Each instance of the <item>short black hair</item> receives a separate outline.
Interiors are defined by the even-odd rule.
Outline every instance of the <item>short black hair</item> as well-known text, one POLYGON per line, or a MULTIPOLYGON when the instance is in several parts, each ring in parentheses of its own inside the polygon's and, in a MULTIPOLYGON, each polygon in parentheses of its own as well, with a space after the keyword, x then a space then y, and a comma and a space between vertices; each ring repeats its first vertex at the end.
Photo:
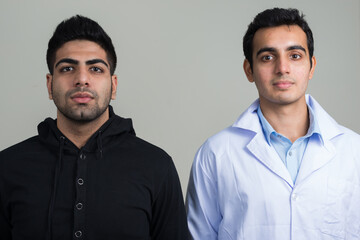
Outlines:
POLYGON ((247 30, 243 38, 243 50, 245 57, 249 62, 252 70, 253 66, 253 61, 252 57, 253 49, 253 39, 256 32, 257 31, 262 28, 274 27, 284 25, 298 25, 305 33, 307 37, 307 46, 309 51, 310 63, 312 67, 312 58, 314 50, 314 41, 312 32, 305 19, 304 20, 305 15, 299 12, 299 10, 291 8, 286 9, 282 8, 274 8, 272 9, 268 9, 258 14, 254 19, 249 25, 247 30))
POLYGON ((81 15, 77 15, 72 17, 61 22, 54 31, 53 35, 49 41, 48 46, 46 58, 48 67, 50 74, 53 74, 56 55, 56 51, 60 48, 66 43, 73 40, 88 40, 96 43, 100 45, 105 51, 107 55, 107 59, 110 65, 110 72, 112 76, 115 71, 117 60, 115 49, 112 43, 111 39, 103 29, 97 22, 81 15))

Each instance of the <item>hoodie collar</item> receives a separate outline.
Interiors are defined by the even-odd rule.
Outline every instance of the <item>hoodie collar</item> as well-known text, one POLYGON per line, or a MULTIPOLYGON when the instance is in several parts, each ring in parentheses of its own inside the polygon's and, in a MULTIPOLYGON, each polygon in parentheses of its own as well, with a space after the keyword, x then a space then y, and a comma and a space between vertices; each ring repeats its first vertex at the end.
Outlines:
MULTIPOLYGON (((95 151, 99 147, 98 145, 100 142, 102 146, 106 146, 111 143, 112 137, 121 135, 127 133, 127 134, 136 135, 132 124, 132 120, 123 118, 116 115, 113 110, 112 106, 109 105, 109 119, 92 135, 83 148, 85 150, 90 152, 95 151), (102 138, 99 141, 98 138, 102 138)), ((65 135, 57 128, 56 119, 47 118, 38 125, 38 133, 41 141, 45 144, 53 148, 58 148, 60 142, 60 138, 65 135)), ((70 140, 66 138, 64 144, 64 150, 69 149, 78 149, 70 140)))

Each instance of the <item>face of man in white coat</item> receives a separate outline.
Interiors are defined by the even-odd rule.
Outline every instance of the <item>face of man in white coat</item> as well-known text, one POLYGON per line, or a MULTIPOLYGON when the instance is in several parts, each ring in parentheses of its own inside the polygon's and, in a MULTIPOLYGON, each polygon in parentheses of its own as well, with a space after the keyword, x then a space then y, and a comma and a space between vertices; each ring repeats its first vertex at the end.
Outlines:
POLYGON ((309 56, 309 51, 307 45, 307 38, 305 33, 298 25, 282 25, 275 27, 261 28, 255 34, 253 40, 253 66, 252 70, 248 60, 244 60, 244 70, 247 77, 250 82, 255 82, 257 88, 259 93, 260 105, 272 108, 290 104, 305 103, 305 93, 308 85, 308 81, 312 78, 316 64, 315 56, 311 57, 312 65, 309 56))

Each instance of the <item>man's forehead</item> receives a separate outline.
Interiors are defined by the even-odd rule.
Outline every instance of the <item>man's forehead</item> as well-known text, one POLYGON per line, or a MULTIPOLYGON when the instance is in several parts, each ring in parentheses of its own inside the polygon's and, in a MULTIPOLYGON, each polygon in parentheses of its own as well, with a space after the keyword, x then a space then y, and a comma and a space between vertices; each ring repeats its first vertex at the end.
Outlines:
POLYGON ((102 59, 107 62, 107 55, 105 51, 100 45, 95 42, 87 40, 73 40, 65 43, 56 51, 55 57, 56 61, 63 58, 72 58, 81 61, 86 61, 92 59, 102 59))
POLYGON ((254 53, 261 48, 267 47, 268 48, 275 48, 273 49, 282 48, 287 49, 292 46, 301 46, 307 50, 307 38, 305 32, 297 25, 279 25, 281 26, 263 28, 259 29, 255 34, 253 40, 253 47, 254 53))

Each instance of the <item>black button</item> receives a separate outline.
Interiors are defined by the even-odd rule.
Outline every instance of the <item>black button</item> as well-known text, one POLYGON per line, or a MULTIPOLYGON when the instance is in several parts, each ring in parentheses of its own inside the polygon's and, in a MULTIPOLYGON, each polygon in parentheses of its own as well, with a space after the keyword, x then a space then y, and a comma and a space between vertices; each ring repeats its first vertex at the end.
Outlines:
POLYGON ((80 231, 76 231, 75 233, 75 237, 80 238, 82 236, 82 232, 80 231))
POLYGON ((77 203, 76 206, 77 210, 81 210, 83 208, 83 204, 81 203, 77 203))
POLYGON ((80 159, 82 160, 86 159, 86 155, 82 153, 80 155, 80 159))
POLYGON ((84 184, 84 180, 81 178, 80 177, 77 181, 77 182, 79 185, 83 185, 84 184))

